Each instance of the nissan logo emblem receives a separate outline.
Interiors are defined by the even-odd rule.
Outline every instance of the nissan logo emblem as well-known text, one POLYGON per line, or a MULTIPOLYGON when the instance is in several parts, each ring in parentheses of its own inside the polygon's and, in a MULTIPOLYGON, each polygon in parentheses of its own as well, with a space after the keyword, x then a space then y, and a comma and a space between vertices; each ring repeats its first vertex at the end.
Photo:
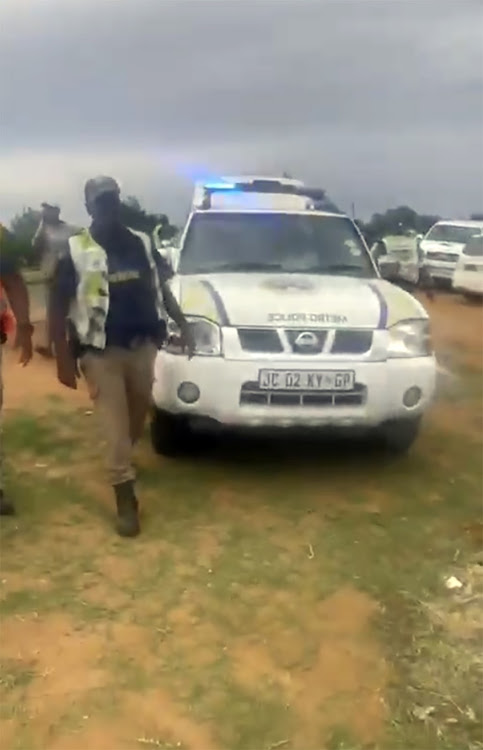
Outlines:
POLYGON ((299 334, 294 341, 294 345, 298 350, 313 351, 318 351, 320 347, 319 339, 316 334, 310 331, 306 331, 299 334))

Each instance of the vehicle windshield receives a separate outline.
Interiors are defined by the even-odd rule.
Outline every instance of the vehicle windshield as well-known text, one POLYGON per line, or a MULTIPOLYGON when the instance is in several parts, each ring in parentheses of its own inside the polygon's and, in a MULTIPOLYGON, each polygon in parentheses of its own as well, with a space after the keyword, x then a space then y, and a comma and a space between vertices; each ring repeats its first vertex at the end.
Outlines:
POLYGON ((473 237, 472 237, 465 247, 463 251, 464 255, 469 256, 478 256, 483 257, 483 235, 478 235, 473 237))
POLYGON ((472 236, 476 234, 478 230, 474 227, 452 225, 450 224, 437 224, 430 230, 425 239, 428 240, 452 243, 459 243, 463 244, 467 243, 472 236))
POLYGON ((294 213, 236 213, 209 212, 196 214, 190 223, 181 254, 178 270, 179 274, 197 274, 223 272, 249 271, 351 275, 365 278, 377 276, 369 255, 355 227, 348 218, 294 213))

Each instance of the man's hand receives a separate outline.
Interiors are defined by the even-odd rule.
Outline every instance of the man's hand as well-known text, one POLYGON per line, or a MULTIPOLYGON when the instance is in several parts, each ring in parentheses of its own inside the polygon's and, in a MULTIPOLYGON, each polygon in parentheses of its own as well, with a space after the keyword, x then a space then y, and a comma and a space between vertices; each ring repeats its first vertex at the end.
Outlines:
POLYGON ((20 350, 20 363, 25 367, 31 360, 33 355, 32 332, 32 327, 30 323, 17 326, 17 332, 16 341, 17 345, 20 350))
POLYGON ((184 323, 180 326, 181 342, 183 349, 187 354, 190 360, 193 356, 196 348, 195 341, 192 330, 188 322, 184 320, 184 323))
POLYGON ((186 351, 190 360, 193 356, 195 351, 195 341, 191 329, 176 299, 167 283, 162 282, 161 286, 166 310, 169 316, 176 324, 180 330, 181 343, 184 351, 186 351))

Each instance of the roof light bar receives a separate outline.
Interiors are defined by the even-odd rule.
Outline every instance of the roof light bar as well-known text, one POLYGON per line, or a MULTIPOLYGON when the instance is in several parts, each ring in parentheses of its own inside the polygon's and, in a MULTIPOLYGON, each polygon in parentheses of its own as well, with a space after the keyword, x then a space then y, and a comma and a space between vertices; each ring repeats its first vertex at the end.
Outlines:
POLYGON ((218 182, 209 183, 205 183, 202 187, 206 190, 213 191, 233 190, 238 189, 236 185, 232 183, 218 182))
POLYGON ((211 208, 211 198, 214 193, 229 191, 237 191, 241 193, 251 193, 269 195, 290 195, 302 198, 306 198, 308 203, 307 208, 313 210, 329 211, 335 213, 342 213, 328 197, 326 191, 320 188, 309 188, 302 185, 286 183, 277 179, 257 178, 245 181, 224 181, 222 177, 220 180, 211 181, 201 184, 202 197, 198 206, 201 210, 207 210, 211 208))

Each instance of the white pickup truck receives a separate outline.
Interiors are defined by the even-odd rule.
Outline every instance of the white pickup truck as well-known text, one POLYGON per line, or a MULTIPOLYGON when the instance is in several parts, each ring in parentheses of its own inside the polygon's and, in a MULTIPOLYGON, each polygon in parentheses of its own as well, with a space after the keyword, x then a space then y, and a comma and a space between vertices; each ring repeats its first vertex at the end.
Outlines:
POLYGON ((425 264, 431 276, 438 282, 453 286, 453 277, 466 244, 475 236, 483 234, 483 221, 471 220, 457 220, 453 221, 438 221, 427 233, 420 243, 420 249, 423 254, 425 264))
POLYGON ((167 252, 175 273, 171 288, 192 325, 196 343, 196 354, 191 360, 183 353, 175 327, 171 325, 168 343, 157 355, 153 393, 155 408, 152 424, 152 443, 158 452, 172 456, 185 449, 193 432, 215 429, 306 428, 321 431, 332 427, 348 433, 361 430, 381 437, 396 453, 408 450, 417 436, 422 416, 434 398, 436 370, 427 311, 414 297, 382 278, 355 224, 347 216, 315 209, 311 200, 299 195, 266 198, 251 192, 251 203, 244 194, 241 209, 233 195, 227 198, 227 191, 208 191, 211 199, 192 211, 178 247, 167 252))

